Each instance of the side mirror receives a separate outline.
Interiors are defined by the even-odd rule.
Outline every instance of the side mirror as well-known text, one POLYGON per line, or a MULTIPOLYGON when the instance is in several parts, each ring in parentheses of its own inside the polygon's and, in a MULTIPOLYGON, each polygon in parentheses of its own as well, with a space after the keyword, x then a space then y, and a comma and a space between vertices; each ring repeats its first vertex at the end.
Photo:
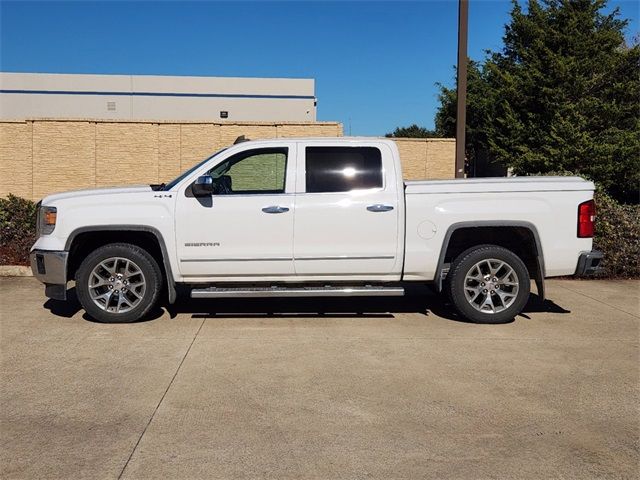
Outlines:
POLYGON ((197 197, 202 197, 211 196, 214 191, 214 183, 213 178, 209 175, 204 175, 197 178, 195 182, 192 186, 193 195, 197 197))

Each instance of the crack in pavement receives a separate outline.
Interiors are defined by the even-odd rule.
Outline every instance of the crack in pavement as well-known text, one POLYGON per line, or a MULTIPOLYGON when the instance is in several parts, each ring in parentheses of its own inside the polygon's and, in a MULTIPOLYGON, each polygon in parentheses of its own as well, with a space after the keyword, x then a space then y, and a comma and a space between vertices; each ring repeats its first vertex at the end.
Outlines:
POLYGON ((576 290, 569 288, 564 285, 558 285, 558 286, 574 293, 578 294, 595 301, 602 304, 610 307, 619 311, 637 318, 640 318, 640 315, 634 314, 615 306, 586 294, 576 290))
POLYGON ((164 392, 136 443, 126 462, 118 476, 118 480, 122 478, 125 471, 147 430, 154 418, 159 408, 176 378, 197 337, 203 326, 206 318, 203 318, 201 323, 186 351, 167 387, 164 392))

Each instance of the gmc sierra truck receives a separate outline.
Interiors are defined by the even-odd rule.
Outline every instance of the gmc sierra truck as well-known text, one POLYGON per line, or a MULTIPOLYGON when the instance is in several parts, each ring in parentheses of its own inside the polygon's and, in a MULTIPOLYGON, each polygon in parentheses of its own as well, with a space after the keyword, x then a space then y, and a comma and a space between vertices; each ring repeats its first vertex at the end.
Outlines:
POLYGON ((68 282, 74 280, 78 299, 88 314, 100 322, 132 322, 142 318, 159 300, 175 302, 178 289, 189 291, 192 298, 267 297, 401 296, 411 283, 427 284, 447 295, 458 314, 475 323, 501 323, 513 319, 527 304, 532 279, 543 298, 545 277, 594 274, 600 269, 602 254, 592 250, 595 212, 592 183, 577 177, 536 177, 417 181, 403 181, 399 153, 393 140, 366 138, 281 139, 239 142, 212 155, 167 184, 79 191, 50 195, 39 203, 37 240, 31 251, 32 272, 45 286, 45 296, 65 301, 68 282))

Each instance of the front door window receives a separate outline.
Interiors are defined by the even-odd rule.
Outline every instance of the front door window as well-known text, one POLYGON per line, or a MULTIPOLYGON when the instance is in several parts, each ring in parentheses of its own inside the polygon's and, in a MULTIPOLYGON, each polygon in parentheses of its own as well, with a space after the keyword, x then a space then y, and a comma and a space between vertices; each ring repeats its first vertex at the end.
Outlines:
POLYGON ((285 183, 287 160, 287 148, 269 148, 242 152, 226 160, 209 171, 214 180, 214 190, 216 195, 251 194, 281 194, 285 192, 285 183))

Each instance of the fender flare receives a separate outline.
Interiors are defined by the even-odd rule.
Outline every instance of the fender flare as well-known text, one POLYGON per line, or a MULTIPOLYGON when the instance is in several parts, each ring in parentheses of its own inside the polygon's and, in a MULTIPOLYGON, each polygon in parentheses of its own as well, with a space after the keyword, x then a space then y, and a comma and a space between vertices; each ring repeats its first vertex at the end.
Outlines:
POLYGON ((67 239, 65 245, 65 250, 70 251, 71 246, 76 237, 83 233, 99 231, 121 231, 144 232, 153 234, 158 242, 162 256, 162 265, 164 268, 168 294, 168 300, 170 304, 175 303, 177 296, 175 281, 172 272, 165 241, 159 230, 154 227, 142 225, 97 225, 95 226, 85 226, 73 230, 67 239))
POLYGON ((490 227, 518 227, 525 228, 531 232, 534 239, 536 250, 536 263, 537 271, 535 277, 536 285, 539 297, 544 301, 545 297, 545 288, 544 284, 545 272, 544 256, 540 239, 537 229, 533 223, 525 221, 498 221, 489 220, 485 221, 467 221, 454 223, 448 227, 444 238, 437 265, 436 275, 434 281, 438 293, 442 291, 443 281, 442 271, 444 267, 444 260, 451 238, 456 231, 465 228, 490 227))

